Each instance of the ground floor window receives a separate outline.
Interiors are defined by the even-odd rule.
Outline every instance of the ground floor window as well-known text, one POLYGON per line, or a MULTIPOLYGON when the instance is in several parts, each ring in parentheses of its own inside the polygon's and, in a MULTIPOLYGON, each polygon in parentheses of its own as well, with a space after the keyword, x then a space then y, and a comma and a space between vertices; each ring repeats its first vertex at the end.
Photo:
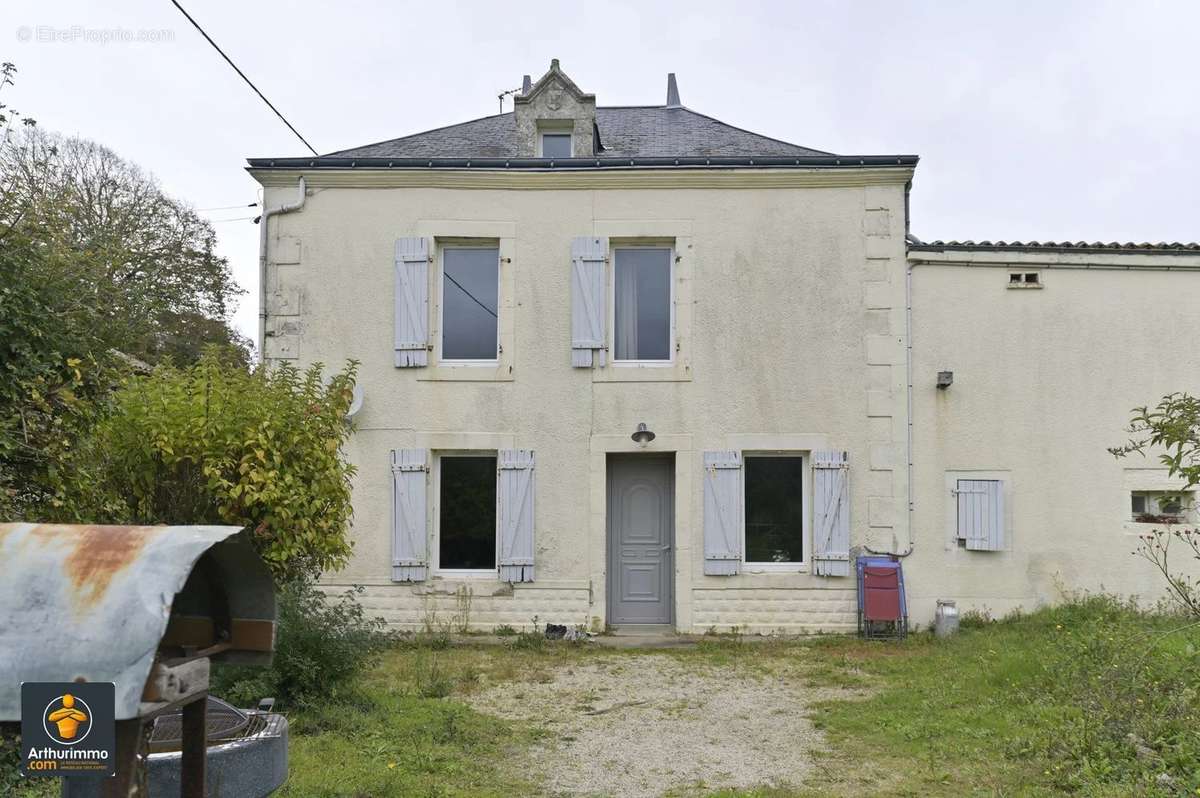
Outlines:
POLYGON ((791 456, 753 455, 744 456, 745 561, 749 564, 803 563, 804 559, 803 532, 803 496, 804 458, 798 455, 791 456))
POLYGON ((442 455, 439 459, 439 493, 438 566, 440 570, 491 570, 496 568, 496 500, 497 464, 495 455, 442 455))
POLYGON ((1187 493, 1158 491, 1133 491, 1131 495, 1131 508, 1132 520, 1136 523, 1184 523, 1190 515, 1192 508, 1191 495, 1187 493))

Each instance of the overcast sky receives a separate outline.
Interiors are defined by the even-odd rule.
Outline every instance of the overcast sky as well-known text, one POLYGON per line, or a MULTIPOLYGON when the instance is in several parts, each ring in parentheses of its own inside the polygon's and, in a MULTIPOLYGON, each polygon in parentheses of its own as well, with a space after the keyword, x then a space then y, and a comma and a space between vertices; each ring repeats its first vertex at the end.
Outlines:
MULTIPOLYGON (((185 7, 320 153, 496 113, 498 92, 517 87, 524 72, 539 78, 552 58, 601 105, 663 103, 667 71, 677 72, 683 105, 744 128, 807 146, 844 154, 920 154, 912 198, 912 231, 923 239, 1200 240, 1200 92, 1197 63, 1200 2, 845 2, 608 2, 528 6, 491 2, 314 2, 186 0, 185 7)), ((88 1, 4 0, 0 15, 0 59, 17 63, 19 81, 0 96, 47 128, 95 139, 154 173, 169 192, 202 209, 256 202, 258 186, 243 172, 245 157, 300 155, 307 151, 167 0, 88 1)), ((251 338, 256 330, 257 227, 242 218, 255 210, 209 211, 245 296, 235 322, 251 338)))

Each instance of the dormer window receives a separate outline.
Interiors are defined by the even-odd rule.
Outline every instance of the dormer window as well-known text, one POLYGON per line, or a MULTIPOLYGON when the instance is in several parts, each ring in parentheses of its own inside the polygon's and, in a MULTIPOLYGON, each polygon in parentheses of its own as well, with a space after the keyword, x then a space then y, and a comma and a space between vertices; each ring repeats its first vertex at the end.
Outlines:
POLYGON ((540 135, 540 157, 547 158, 572 158, 572 134, 562 132, 547 132, 540 135))

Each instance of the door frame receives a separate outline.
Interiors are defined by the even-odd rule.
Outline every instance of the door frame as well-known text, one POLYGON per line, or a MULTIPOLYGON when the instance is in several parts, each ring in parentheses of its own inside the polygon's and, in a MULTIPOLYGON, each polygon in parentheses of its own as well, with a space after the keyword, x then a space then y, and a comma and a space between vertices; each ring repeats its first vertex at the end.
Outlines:
POLYGON ((676 568, 678 543, 678 526, 676 508, 676 468, 677 452, 651 452, 645 453, 611 452, 605 456, 605 503, 604 507, 605 527, 604 549, 605 553, 605 617, 607 626, 649 626, 668 625, 675 628, 677 620, 676 568), (614 567, 615 528, 612 507, 612 495, 613 463, 645 461, 661 463, 667 475, 666 497, 668 502, 668 533, 670 541, 667 566, 663 581, 663 588, 667 593, 667 620, 660 622, 632 622, 618 623, 614 618, 614 604, 615 592, 612 586, 617 573, 614 567))

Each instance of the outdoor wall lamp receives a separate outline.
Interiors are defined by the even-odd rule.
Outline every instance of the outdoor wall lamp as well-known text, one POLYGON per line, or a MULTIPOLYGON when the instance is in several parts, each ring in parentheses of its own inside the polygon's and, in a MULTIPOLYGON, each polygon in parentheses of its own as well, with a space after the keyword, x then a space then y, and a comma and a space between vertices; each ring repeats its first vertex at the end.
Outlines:
POLYGON ((656 436, 654 432, 649 430, 645 422, 640 422, 631 437, 634 442, 644 445, 654 440, 656 436))
POLYGON ((953 371, 939 371, 937 375, 936 387, 940 390, 944 390, 950 386, 953 382, 953 371))

